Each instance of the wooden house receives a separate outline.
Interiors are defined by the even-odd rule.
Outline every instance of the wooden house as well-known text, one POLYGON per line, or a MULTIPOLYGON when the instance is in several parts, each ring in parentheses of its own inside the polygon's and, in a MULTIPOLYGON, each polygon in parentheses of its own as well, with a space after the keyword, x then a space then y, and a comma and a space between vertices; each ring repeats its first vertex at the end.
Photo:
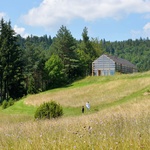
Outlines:
POLYGON ((92 63, 92 75, 95 76, 102 76, 113 75, 116 73, 114 72, 127 73, 132 73, 137 72, 137 67, 130 62, 124 59, 116 57, 117 56, 112 56, 104 54, 103 54, 92 63))

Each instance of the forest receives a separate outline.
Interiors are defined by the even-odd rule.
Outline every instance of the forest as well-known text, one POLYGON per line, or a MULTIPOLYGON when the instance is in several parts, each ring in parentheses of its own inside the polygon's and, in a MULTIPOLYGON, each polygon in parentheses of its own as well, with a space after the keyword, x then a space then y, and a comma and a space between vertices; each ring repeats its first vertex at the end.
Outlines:
POLYGON ((1 18, 0 23, 0 103, 11 98, 17 100, 28 94, 33 94, 59 87, 66 86, 74 81, 87 76, 91 76, 92 62, 102 54, 104 53, 117 56, 128 60, 137 66, 139 72, 142 72, 150 70, 150 42, 149 38, 145 39, 140 38, 135 40, 129 39, 125 41, 117 41, 113 42, 91 37, 89 37, 87 27, 84 28, 82 34, 82 39, 75 39, 67 27, 62 25, 57 32, 56 36, 52 38, 50 35, 44 35, 40 37, 31 35, 26 38, 24 38, 19 35, 17 35, 11 26, 11 21, 8 22, 1 18))

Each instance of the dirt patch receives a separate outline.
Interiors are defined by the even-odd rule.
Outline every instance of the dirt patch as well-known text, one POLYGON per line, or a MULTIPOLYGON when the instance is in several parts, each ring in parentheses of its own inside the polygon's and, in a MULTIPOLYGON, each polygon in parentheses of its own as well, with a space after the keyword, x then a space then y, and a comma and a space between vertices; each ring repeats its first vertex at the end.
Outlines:
POLYGON ((146 92, 142 95, 147 96, 145 95, 150 95, 150 92, 146 92))

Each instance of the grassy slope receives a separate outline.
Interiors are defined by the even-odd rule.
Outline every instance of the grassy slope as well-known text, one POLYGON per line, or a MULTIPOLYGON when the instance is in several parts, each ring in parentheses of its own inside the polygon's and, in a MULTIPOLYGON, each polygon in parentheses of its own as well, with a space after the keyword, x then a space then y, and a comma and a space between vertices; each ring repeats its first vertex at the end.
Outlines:
POLYGON ((24 114, 31 115, 33 116, 35 111, 37 107, 37 105, 39 105, 45 101, 55 100, 56 101, 62 105, 64 110, 64 116, 73 116, 80 115, 81 113, 81 105, 85 105, 86 101, 90 101, 91 107, 91 111, 85 113, 91 113, 99 111, 103 109, 109 108, 115 106, 117 106, 124 103, 131 102, 137 100, 142 100, 143 94, 149 90, 150 90, 150 72, 144 72, 146 73, 141 73, 126 75, 121 75, 102 77, 87 77, 84 79, 75 82, 69 86, 64 88, 60 88, 52 90, 47 91, 39 94, 34 95, 30 95, 23 99, 15 103, 15 105, 3 110, 0 107, 0 113, 11 114, 24 114))
POLYGON ((81 150, 105 150, 110 149, 117 150, 126 150, 130 149, 135 150, 142 150, 140 149, 149 150, 150 148, 150 108, 150 72, 149 72, 139 74, 114 76, 110 77, 88 77, 73 84, 67 87, 48 91, 35 95, 28 96, 7 109, 3 110, 0 109, 0 149, 5 150, 34 150, 40 149, 45 150, 49 149, 54 150, 67 150, 65 149, 74 150, 76 149, 81 150), (36 105, 40 105, 44 100, 47 101, 51 100, 52 99, 58 102, 63 106, 65 114, 63 118, 51 120, 45 120, 39 121, 33 119, 33 116, 36 109, 36 105), (81 115, 81 105, 85 105, 85 101, 90 101, 91 107, 91 112, 85 112, 85 115, 81 115))
POLYGON ((21 100, 17 102, 12 106, 7 108, 7 109, 2 110, 2 108, 0 108, 0 112, 4 114, 20 114, 33 115, 36 109, 37 108, 33 106, 29 106, 25 104, 24 103, 24 99, 21 100))

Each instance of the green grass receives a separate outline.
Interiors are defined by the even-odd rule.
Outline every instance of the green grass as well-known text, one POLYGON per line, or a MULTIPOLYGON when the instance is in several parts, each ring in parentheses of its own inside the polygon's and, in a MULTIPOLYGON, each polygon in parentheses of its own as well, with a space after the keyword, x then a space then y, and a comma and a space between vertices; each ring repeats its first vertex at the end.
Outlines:
POLYGON ((125 103, 130 102, 130 103, 136 99, 137 97, 142 96, 143 93, 147 91, 148 88, 149 90, 150 86, 148 86, 146 87, 141 90, 135 92, 120 99, 111 103, 106 103, 99 106, 98 108, 104 109, 105 108, 113 107, 114 106, 118 106, 125 103))
POLYGON ((40 93, 41 94, 30 95, 17 102, 12 106, 3 110, 0 107, 0 149, 5 150, 36 150, 38 149, 47 150, 90 150, 149 150, 150 148, 150 108, 150 72, 144 72, 146 73, 141 73, 126 75, 119 75, 103 77, 87 77, 84 79, 76 81, 67 87, 55 89, 40 93), (56 101, 62 105, 64 112, 63 117, 57 119, 47 120, 35 120, 33 116, 36 110, 37 106, 41 104, 44 100, 48 101, 52 99, 56 101), (84 114, 81 113, 81 108, 88 99, 91 105, 91 110, 89 111, 85 110, 84 114))
POLYGON ((16 102, 15 101, 14 105, 11 106, 6 109, 2 109, 2 107, 0 111, 2 112, 0 113, 11 114, 21 114, 34 115, 35 112, 37 108, 33 106, 29 106, 24 104, 24 99, 21 100, 16 102))
MULTIPOLYGON (((54 89, 52 90, 46 91, 42 93, 43 95, 49 93, 56 93, 62 91, 68 91, 69 89, 73 89, 82 90, 82 88, 86 87, 91 86, 91 88, 95 85, 104 85, 112 81, 119 82, 119 81, 130 80, 127 82, 130 82, 132 80, 136 80, 140 78, 142 79, 149 78, 150 78, 150 72, 144 72, 146 73, 141 73, 125 75, 108 76, 98 77, 87 77, 84 79, 79 80, 73 83, 67 87, 54 89)), ((121 98, 111 102, 107 102, 107 100, 97 105, 93 104, 90 112, 86 113, 88 114, 91 113, 94 113, 103 109, 105 109, 119 105, 129 102, 130 102, 136 98, 137 97, 143 94, 145 91, 150 89, 150 84, 142 89, 136 91, 132 93, 121 98)), ((21 100, 16 102, 14 105, 4 110, 0 107, 0 113, 13 114, 26 114, 34 116, 34 114, 37 108, 37 106, 30 105, 26 105, 25 103, 26 99, 25 98, 21 100)), ((81 106, 74 107, 70 106, 63 106, 64 116, 77 116, 81 115, 81 106)), ((118 86, 118 92, 119 90, 120 86, 119 88, 118 86)), ((107 95, 107 90, 106 93, 107 95)))
MULTIPOLYGON (((18 114, 27 115, 34 116, 35 112, 37 108, 38 107, 31 106, 27 106, 29 105, 24 104, 24 100, 19 100, 21 101, 15 102, 15 104, 13 106, 9 107, 6 109, 2 109, 2 107, 0 107, 0 113, 5 114, 18 114)), ((80 116, 81 114, 81 108, 79 107, 63 107, 63 111, 64 117, 73 116, 80 116)), ((89 111, 87 111, 87 114, 94 112, 92 109, 89 113, 89 111)), ((86 115, 86 110, 85 113, 86 115)))

